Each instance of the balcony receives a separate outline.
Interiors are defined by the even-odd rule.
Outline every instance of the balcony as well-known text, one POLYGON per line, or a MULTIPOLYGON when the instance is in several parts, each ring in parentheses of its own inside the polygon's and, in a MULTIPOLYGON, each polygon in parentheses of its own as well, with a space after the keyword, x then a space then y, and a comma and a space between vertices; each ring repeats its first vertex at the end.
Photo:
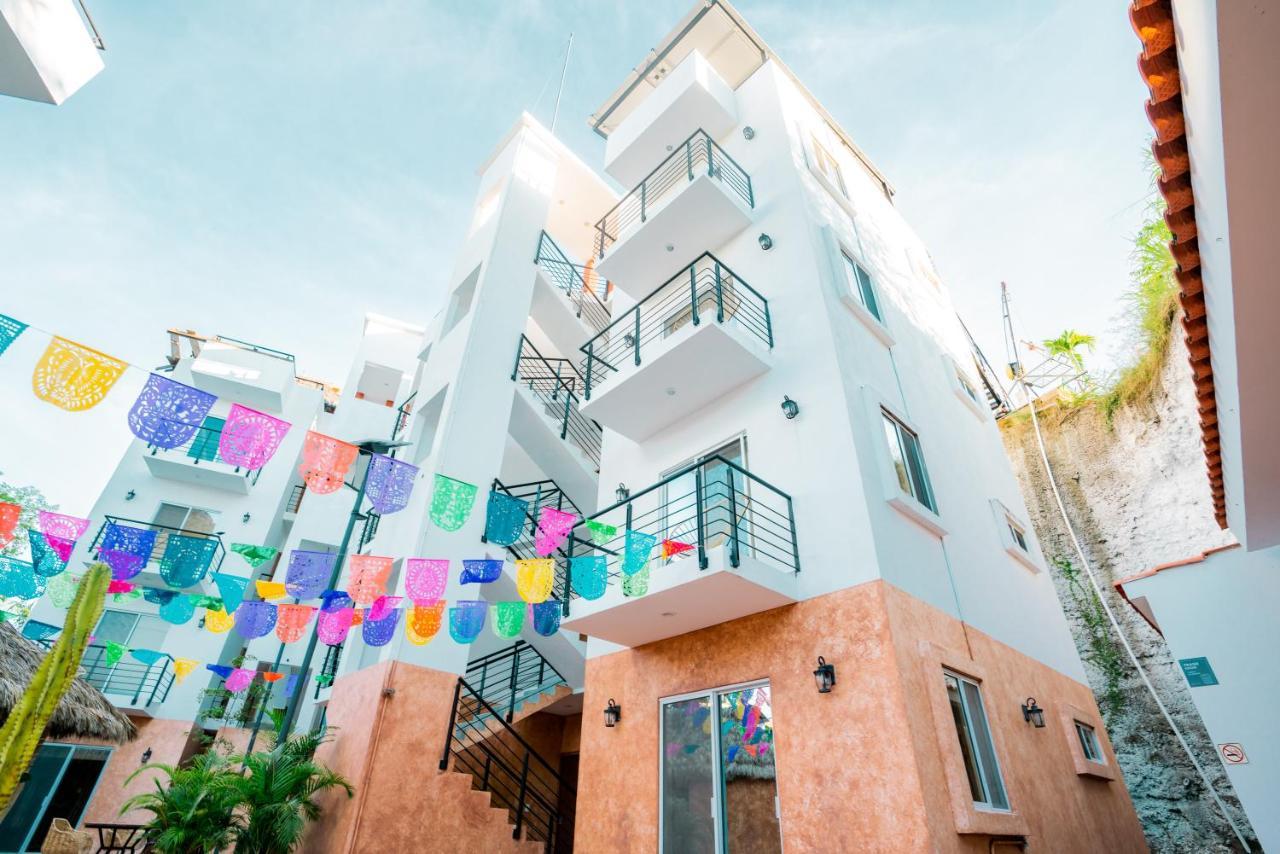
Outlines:
POLYGON ((643 178, 645 171, 691 133, 700 127, 716 138, 728 132, 737 124, 736 102, 732 89, 701 54, 694 51, 677 65, 607 137, 604 161, 606 171, 625 186, 632 186, 643 178))
POLYGON ((257 483, 261 470, 246 470, 222 460, 219 448, 221 429, 201 425, 188 442, 171 449, 165 449, 152 445, 147 446, 150 453, 143 458, 151 474, 156 477, 219 489, 247 496, 251 487, 257 483))
POLYGON ((539 327, 563 352, 568 352, 577 346, 584 334, 594 334, 609 326, 612 310, 602 301, 599 291, 604 289, 605 283, 590 268, 573 263, 544 230, 540 237, 536 256, 537 276, 532 305, 532 313, 539 327))
POLYGON ((226 549, 221 537, 221 532, 213 532, 182 528, 108 515, 97 530, 89 546, 89 552, 96 555, 106 533, 109 524, 114 523, 121 526, 155 531, 157 535, 141 574, 132 580, 136 583, 141 582, 153 582, 153 586, 166 586, 158 574, 159 565, 165 553, 169 536, 175 534, 189 537, 214 539, 218 542, 207 572, 218 572, 226 554, 226 549))
MULTIPOLYGON (((81 675, 87 682, 107 696, 116 707, 128 713, 148 714, 150 707, 164 703, 174 680, 172 657, 167 654, 153 664, 144 664, 127 655, 114 664, 107 663, 107 647, 103 644, 92 643, 87 646, 81 662, 81 675)), ((55 639, 49 638, 38 642, 47 649, 52 647, 55 639)))
POLYGON ((674 423, 770 368, 773 342, 772 322, 767 300, 709 252, 705 253, 582 346, 584 384, 582 414, 638 442, 674 423))
POLYGON ((754 197, 750 176, 712 140, 701 128, 673 149, 668 157, 595 224, 596 271, 633 297, 640 298, 653 278, 671 275, 677 268, 670 266, 663 268, 669 258, 688 257, 693 251, 722 245, 750 223, 754 197))
POLYGON ((84 6, 71 0, 7 0, 0 4, 0 93, 30 100, 59 105, 101 71, 104 66, 100 53, 104 46, 96 32, 89 29, 93 24, 85 8, 83 21, 80 10, 84 6))
POLYGON ((616 536, 584 546, 590 535, 581 523, 566 546, 571 556, 604 555, 607 582, 602 596, 591 601, 578 596, 568 564, 563 565, 574 593, 566 599, 562 629, 633 647, 729 621, 798 601, 799 559, 791 497, 727 458, 715 454, 689 465, 591 517, 590 521, 616 528, 616 536), (691 548, 665 558, 656 544, 647 568, 631 577, 633 587, 643 587, 642 576, 648 575, 647 593, 633 588, 626 596, 622 567, 627 529, 691 548))
POLYGON ((291 389, 295 384, 303 384, 324 390, 322 382, 297 378, 295 371, 295 358, 292 354, 224 336, 202 340, 199 347, 193 347, 196 356, 191 364, 192 383, 197 387, 253 408, 269 412, 280 412, 291 389))

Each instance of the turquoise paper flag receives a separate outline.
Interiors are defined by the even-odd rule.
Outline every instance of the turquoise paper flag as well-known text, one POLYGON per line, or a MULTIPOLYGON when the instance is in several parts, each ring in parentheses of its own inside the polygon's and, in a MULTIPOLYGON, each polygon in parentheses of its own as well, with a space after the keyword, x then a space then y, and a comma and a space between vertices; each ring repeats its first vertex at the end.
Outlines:
POLYGON ((622 569, 625 576, 632 576, 647 568, 651 552, 657 541, 657 536, 627 529, 625 537, 624 559, 622 569))
POLYGON ((130 649, 130 654, 133 658, 149 667, 155 664, 167 656, 163 653, 155 650, 147 649, 130 649))
POLYGON ((244 594, 250 579, 219 573, 214 573, 213 578, 222 600, 226 613, 231 614, 239 607, 244 598, 244 594))

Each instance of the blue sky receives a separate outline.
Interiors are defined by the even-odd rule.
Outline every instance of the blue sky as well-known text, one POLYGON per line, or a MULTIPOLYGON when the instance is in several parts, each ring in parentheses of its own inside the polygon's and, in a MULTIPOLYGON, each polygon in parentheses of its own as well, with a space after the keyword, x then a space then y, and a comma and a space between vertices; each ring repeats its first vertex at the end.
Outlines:
MULTIPOLYGON (((162 364, 168 326, 227 335, 294 352, 303 373, 340 380, 366 310, 424 322, 436 307, 473 199, 476 168, 523 108, 549 122, 563 41, 571 29, 577 35, 556 132, 590 164, 600 164, 604 147, 584 119, 691 6, 691 0, 628 2, 363 0, 344 4, 301 0, 88 0, 108 47, 105 71, 59 108, 0 97, 0 186, 7 212, 0 223, 0 311, 144 366, 162 364)), ((994 362, 1004 361, 999 324, 999 281, 1011 283, 1024 337, 1043 339, 1068 325, 1100 336, 1103 362, 1120 354, 1119 296, 1126 286, 1129 244, 1149 192, 1141 155, 1148 136, 1135 60, 1138 46, 1121 4, 1104 0, 1045 2, 743 2, 737 7, 896 185, 898 205, 926 241, 959 309, 994 362)), ((98 409, 71 417, 30 396, 30 367, 46 341, 42 335, 0 358, 0 390, 7 414, 0 424, 0 470, 8 480, 37 484, 67 509, 86 512, 129 437, 123 415, 143 377, 137 371, 98 409)))

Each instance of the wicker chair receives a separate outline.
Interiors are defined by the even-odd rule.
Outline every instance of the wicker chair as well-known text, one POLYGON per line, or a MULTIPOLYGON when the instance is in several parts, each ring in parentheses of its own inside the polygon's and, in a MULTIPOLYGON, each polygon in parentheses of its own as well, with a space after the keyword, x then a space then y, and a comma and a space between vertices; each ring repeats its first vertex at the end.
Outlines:
POLYGON ((75 830, 65 818, 54 818, 40 850, 42 854, 87 854, 92 850, 94 843, 94 836, 88 832, 75 830))

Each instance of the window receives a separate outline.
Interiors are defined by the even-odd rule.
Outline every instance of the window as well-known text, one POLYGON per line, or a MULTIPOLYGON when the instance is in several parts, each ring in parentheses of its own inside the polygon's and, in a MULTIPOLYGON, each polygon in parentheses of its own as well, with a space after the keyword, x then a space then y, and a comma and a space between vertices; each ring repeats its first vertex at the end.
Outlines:
POLYGON ((1081 746, 1084 757, 1087 761, 1102 764, 1106 763, 1094 728, 1079 721, 1074 721, 1075 730, 1081 746))
POLYGON ((881 410, 891 460, 901 489, 935 514, 937 509, 925 466, 918 438, 914 432, 886 410, 881 410))
POLYGON ((879 321, 883 322, 874 287, 870 276, 862 266, 850 256, 848 252, 841 250, 846 280, 850 293, 856 297, 863 307, 879 321))
MULTIPOLYGON (((729 543, 736 529, 740 554, 752 554, 751 505, 746 479, 719 459, 712 459, 701 465, 702 499, 702 532, 704 548, 709 549, 729 543)), ((699 531, 696 508, 696 472, 692 470, 663 485, 661 490, 662 518, 661 538, 696 544, 699 531)), ((719 457, 745 467, 745 439, 740 437, 695 458, 719 457)), ((662 474, 664 478, 690 465, 695 460, 688 460, 662 474)))
POLYGON ((848 195, 841 168, 838 162, 824 146, 814 137, 812 141, 815 157, 815 164, 820 174, 836 187, 843 197, 847 199, 848 195))
POLYGON ((981 405, 979 395, 976 389, 965 374, 958 368, 956 370, 956 379, 965 395, 972 401, 977 404, 981 405))
POLYGON ((992 498, 991 503, 998 536, 1006 553, 1027 568, 1035 572, 1041 571, 1039 555, 1033 551, 1027 525, 1000 501, 992 498))
POLYGON ((481 268, 477 266, 461 284, 456 287, 451 295, 448 305, 441 336, 447 335, 470 311, 477 286, 481 268))
POLYGON ((1011 536, 1016 545, 1024 552, 1029 550, 1026 539, 1024 530, 1018 525, 1011 520, 1008 520, 1007 525, 1011 536))
POLYGON ((944 670, 948 699, 973 800, 976 805, 999 810, 1008 810, 1009 806, 978 683, 944 670))
POLYGON ((741 848, 764 854, 783 851, 778 810, 771 690, 768 684, 707 691, 661 702, 660 852, 724 852, 741 848))
POLYGON ((25 783, 19 790, 0 824, 0 851, 38 851, 54 818, 66 818, 74 827, 80 821, 111 755, 111 748, 56 743, 45 741, 38 746, 25 777, 25 783))

